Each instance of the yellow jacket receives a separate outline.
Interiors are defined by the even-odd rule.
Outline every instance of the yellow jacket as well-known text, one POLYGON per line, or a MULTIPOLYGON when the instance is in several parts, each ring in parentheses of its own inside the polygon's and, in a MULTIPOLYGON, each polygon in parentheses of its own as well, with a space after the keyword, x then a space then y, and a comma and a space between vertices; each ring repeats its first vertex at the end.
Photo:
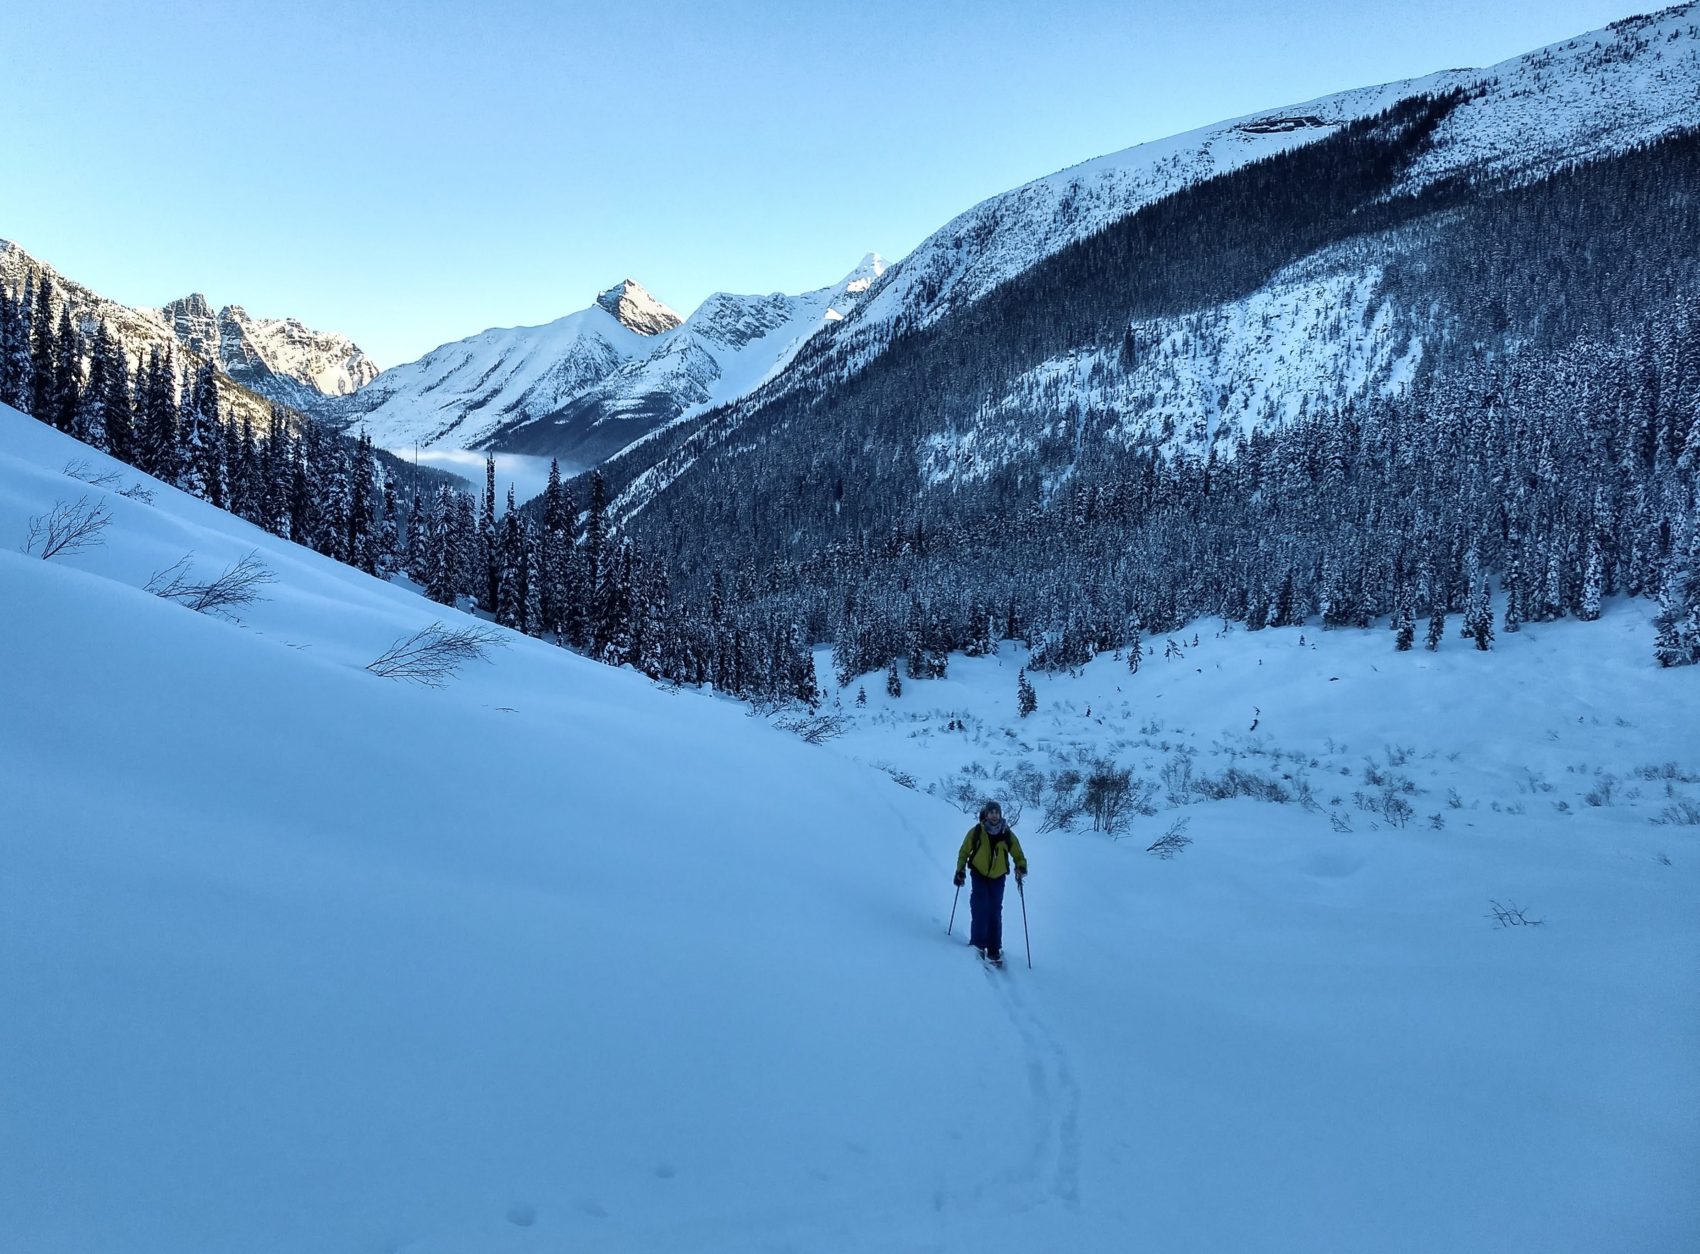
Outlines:
POLYGON ((959 850, 956 867, 958 873, 971 863, 975 871, 988 878, 1003 878, 1009 871, 1009 855, 1013 854, 1015 868, 1025 875, 1027 868, 1025 855, 1013 830, 1006 825, 1003 831, 993 839, 978 822, 967 834, 959 850))

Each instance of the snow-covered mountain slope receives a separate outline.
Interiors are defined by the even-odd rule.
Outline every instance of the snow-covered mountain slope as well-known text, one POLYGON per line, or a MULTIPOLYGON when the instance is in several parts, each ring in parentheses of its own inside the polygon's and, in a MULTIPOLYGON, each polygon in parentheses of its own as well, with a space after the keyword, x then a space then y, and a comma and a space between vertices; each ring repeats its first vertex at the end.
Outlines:
MULTIPOLYGON (((620 296, 605 305, 601 298, 588 308, 538 327, 496 328, 434 350, 419 360, 392 368, 343 403, 320 411, 368 431, 381 448, 480 448, 505 426, 528 417, 553 412, 621 367, 653 350, 653 323, 645 316, 633 328, 607 307, 620 308, 620 296)), ((654 301, 628 280, 631 305, 646 310, 654 301)))
POLYGON ((1406 190, 1465 173, 1476 178, 1514 178, 1550 171, 1561 163, 1614 153, 1700 122, 1700 18, 1692 1, 1565 41, 1485 69, 1460 69, 1346 92, 1223 122, 1088 161, 991 198, 947 223, 900 262, 835 336, 838 358, 852 366, 904 328, 926 326, 978 298, 1039 260, 1168 194, 1255 161, 1324 138, 1354 119, 1370 116, 1413 94, 1464 91, 1469 98, 1449 115, 1408 174, 1406 190))
POLYGON ((740 296, 717 292, 684 321, 631 280, 601 294, 590 308, 542 327, 498 329, 435 350, 418 361, 389 371, 347 402, 328 411, 350 426, 364 426, 381 446, 399 449, 480 448, 558 455, 585 465, 685 412, 737 398, 778 371, 813 332, 846 315, 886 264, 872 253, 838 284, 800 295, 740 296))
POLYGON ((341 334, 314 331, 295 319, 252 319, 241 306, 226 306, 215 313, 203 295, 197 293, 171 303, 156 312, 180 342, 197 354, 217 360, 229 376, 256 391, 297 408, 311 408, 322 397, 349 395, 375 378, 380 370, 349 338, 341 334))
POLYGON ((1643 608, 1613 602, 1601 623, 1530 626, 1494 649, 1393 654, 1385 632, 1199 632, 1133 676, 1111 658, 1039 685, 1039 712, 1015 717, 1016 652, 951 663, 951 675, 848 710, 842 740, 812 748, 710 695, 674 693, 520 636, 435 691, 378 678, 365 664, 445 610, 246 526, 159 483, 150 502, 113 492, 139 477, 39 423, 0 409, 0 592, 0 762, 0 1005, 0 1249, 279 1254, 341 1249, 480 1254, 540 1248, 675 1251, 969 1249, 993 1251, 1156 1249, 1485 1254, 1517 1241, 1542 1249, 1680 1251, 1698 1231, 1694 971, 1700 967, 1692 813, 1700 803, 1700 674, 1655 670, 1643 608), (1004 911, 1007 970, 976 970, 948 878, 968 817, 924 788, 1020 798, 1053 762, 1102 757, 1134 771, 1156 810, 1117 834, 1049 831, 1032 802, 1016 825, 1034 873, 1004 911), (234 623, 145 592, 150 575, 192 552, 191 573, 209 578, 250 552, 276 577, 234 623), (32 520, 80 498, 111 511, 101 546, 46 559, 19 550, 32 520), (1165 861, 1143 850, 1184 819, 1192 843, 1165 861), (1494 901, 1540 925, 1496 928, 1494 901), (1388 797, 1410 799, 1410 821, 1387 822, 1388 797))
MULTIPOLYGON (((1211 438, 1393 392, 1453 354, 1510 352, 1553 326, 1565 308, 1539 308, 1524 295, 1520 320, 1502 316, 1491 343, 1478 334, 1493 294, 1471 290, 1457 260, 1492 233, 1481 210, 1491 196, 1518 196, 1596 158, 1628 163, 1655 141, 1679 144, 1700 125, 1700 19, 1692 2, 1569 40, 1485 70, 1452 70, 1259 113, 1089 161, 991 199, 954 219, 876 281, 856 309, 809 343, 769 385, 696 427, 635 445, 605 465, 618 515, 631 520, 703 467, 713 479, 737 478, 736 455, 756 448, 781 477, 802 473, 844 429, 865 430, 904 449, 916 472, 884 492, 973 486, 1001 466, 1032 482, 1054 483, 1068 468, 1037 464, 1036 449, 1204 448, 1211 438), (1413 117, 1428 99, 1438 119, 1365 203, 1328 211, 1322 189, 1292 182, 1279 211, 1292 226, 1321 224, 1313 251, 1285 247, 1292 234, 1269 217, 1230 242, 1185 230, 1163 212, 1178 192, 1202 202, 1198 212, 1236 217, 1228 180, 1244 185, 1347 150, 1378 116, 1413 117), (849 382, 877 363, 891 368, 869 382, 864 395, 909 402, 861 404, 849 382), (1093 244, 1137 236, 1150 262, 1093 244), (1234 274, 1221 293, 1183 276, 1234 274), (1136 306, 1160 281, 1174 297, 1136 306), (1354 226, 1384 209, 1389 229, 1354 226), (1140 235, 1140 214, 1167 224, 1140 235)), ((1595 214, 1605 244, 1658 225, 1656 208, 1632 224, 1612 222, 1579 189, 1561 210, 1572 223, 1595 214)), ((1539 228, 1520 220, 1531 273, 1549 273, 1562 264, 1533 240, 1539 228)), ((1670 245, 1648 235, 1641 247, 1663 255, 1670 245)))
POLYGON ((133 368, 153 350, 173 349, 187 364, 210 359, 247 393, 232 388, 226 398, 236 416, 263 426, 270 400, 308 411, 325 397, 346 394, 377 376, 378 368, 346 335, 313 331, 295 319, 254 320, 238 305, 214 312, 203 295, 195 294, 159 309, 127 307, 69 279, 10 241, 0 240, 0 285, 21 291, 26 281, 50 278, 57 296, 87 334, 104 321, 133 368))
POLYGON ((1395 393, 1409 385, 1425 353, 1425 338, 1383 289, 1385 265, 1323 254, 1287 269, 1251 296, 1178 317, 1138 320, 1130 326, 1129 348, 1082 350, 1046 362, 1017 376, 996 400, 968 418, 928 434, 920 446, 920 469, 924 485, 972 484, 1031 454, 1054 420, 1084 415, 1082 435, 1130 448, 1152 445, 1202 455, 1216 440, 1231 449, 1233 437, 1298 418, 1319 404, 1395 393))
POLYGON ((522 453, 565 453, 581 466, 594 463, 667 422, 741 397, 781 373, 809 337, 853 311, 861 294, 886 268, 879 254, 870 254, 838 284, 799 295, 744 296, 718 292, 710 296, 675 331, 657 337, 653 352, 627 362, 553 414, 508 426, 489 442, 493 448, 522 453))

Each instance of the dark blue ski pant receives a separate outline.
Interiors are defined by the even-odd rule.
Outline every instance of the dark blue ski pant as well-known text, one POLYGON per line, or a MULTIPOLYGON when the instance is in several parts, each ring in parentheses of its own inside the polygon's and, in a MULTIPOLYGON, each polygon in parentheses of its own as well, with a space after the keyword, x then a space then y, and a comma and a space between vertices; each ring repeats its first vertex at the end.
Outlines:
POLYGON ((988 878, 970 867, 971 881, 971 944, 977 947, 1001 952, 1002 924, 1002 911, 1006 877, 988 878))

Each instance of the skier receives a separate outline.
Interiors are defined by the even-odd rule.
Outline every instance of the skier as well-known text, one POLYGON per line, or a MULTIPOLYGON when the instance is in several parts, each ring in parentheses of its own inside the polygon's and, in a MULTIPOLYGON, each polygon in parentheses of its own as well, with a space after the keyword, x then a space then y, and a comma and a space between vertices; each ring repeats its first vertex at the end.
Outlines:
POLYGON ((957 888, 965 884, 965 866, 972 873, 970 942, 983 958, 1001 966, 1002 908, 1006 877, 1013 857, 1015 875, 1019 885, 1027 874, 1027 860, 1014 832, 1004 823, 1001 807, 997 801, 988 801, 981 808, 978 822, 967 834, 959 850, 954 879, 957 888))

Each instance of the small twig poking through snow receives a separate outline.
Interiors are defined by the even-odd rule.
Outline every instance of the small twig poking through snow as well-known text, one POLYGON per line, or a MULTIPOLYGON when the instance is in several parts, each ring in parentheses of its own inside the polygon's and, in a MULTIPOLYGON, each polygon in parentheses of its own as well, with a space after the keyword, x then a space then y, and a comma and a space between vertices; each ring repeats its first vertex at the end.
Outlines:
POLYGON ((917 790, 917 785, 913 776, 886 763, 874 763, 876 767, 890 776, 896 784, 911 790, 917 790))
POLYGON ((1183 817, 1174 821, 1164 835, 1150 845, 1146 852, 1168 861, 1193 842, 1185 833, 1190 821, 1183 817))
POLYGON ((61 473, 97 487, 116 491, 118 495, 150 505, 154 498, 154 493, 144 487, 140 481, 133 482, 128 488, 118 488, 121 480, 116 471, 95 472, 86 459, 79 459, 66 463, 61 473))
POLYGON ((43 548, 40 555, 43 560, 105 544, 99 533, 112 521, 104 505, 91 504, 86 496, 73 503, 61 501, 50 513, 29 519, 23 553, 31 554, 39 542, 43 548))
POLYGON ((842 734, 845 728, 844 716, 834 713, 809 714, 805 713, 778 719, 774 724, 778 729, 794 733, 809 744, 822 744, 842 734))
POLYGON ((235 620, 232 611, 263 599, 257 591, 259 587, 276 581, 275 573, 260 563, 257 551, 251 551, 210 582, 195 582, 187 576, 191 553, 152 576, 144 589, 165 599, 174 600, 197 612, 218 614, 235 620))
POLYGON ((380 676, 408 681, 436 688, 444 687, 464 663, 471 660, 486 660, 486 651, 492 647, 505 647, 504 633, 499 628, 483 626, 448 628, 440 622, 435 622, 409 636, 398 640, 382 655, 367 665, 366 669, 380 676))
POLYGON ((1503 928, 1515 926, 1537 926, 1542 924, 1545 920, 1526 917, 1525 909, 1517 907, 1513 901, 1503 905, 1496 900, 1491 900, 1492 913, 1488 917, 1496 920, 1498 927, 1503 928))
POLYGON ((67 463, 62 471, 65 475, 97 487, 115 488, 120 481, 116 472, 108 471, 97 473, 92 470, 89 463, 82 458, 67 463))

